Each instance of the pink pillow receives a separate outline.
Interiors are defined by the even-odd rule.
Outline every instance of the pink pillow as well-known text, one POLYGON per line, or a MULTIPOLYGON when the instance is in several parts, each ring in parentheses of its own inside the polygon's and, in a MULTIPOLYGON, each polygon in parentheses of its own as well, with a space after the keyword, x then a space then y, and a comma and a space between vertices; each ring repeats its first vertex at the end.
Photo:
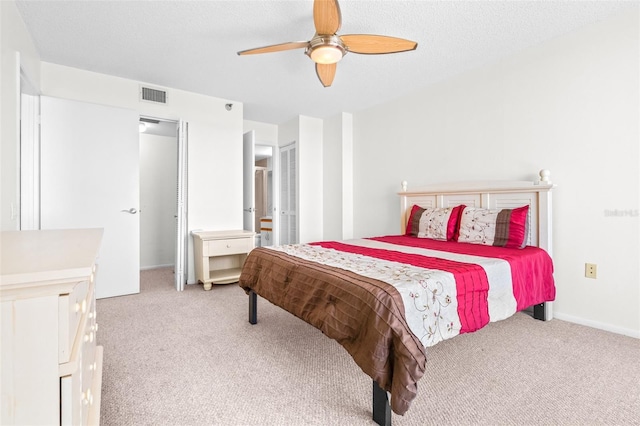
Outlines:
POLYGON ((463 210, 460 221, 459 232, 457 241, 460 242, 515 248, 523 248, 526 246, 528 233, 528 221, 529 205, 524 206, 512 209, 488 209, 467 207, 463 210))
POLYGON ((453 207, 443 208, 423 208, 415 204, 412 208, 408 221, 405 234, 409 236, 415 236, 419 238, 428 238, 438 240, 455 240, 460 214, 465 206, 461 205, 453 207))

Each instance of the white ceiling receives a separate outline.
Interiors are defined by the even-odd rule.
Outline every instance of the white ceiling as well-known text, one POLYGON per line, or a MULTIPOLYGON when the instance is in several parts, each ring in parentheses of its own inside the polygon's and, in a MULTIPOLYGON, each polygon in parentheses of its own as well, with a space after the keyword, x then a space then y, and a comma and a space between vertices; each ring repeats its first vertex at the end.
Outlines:
POLYGON ((342 27, 338 34, 380 34, 405 38, 419 42, 416 51, 386 55, 347 54, 339 64, 333 86, 324 89, 316 77, 313 63, 301 50, 238 57, 236 51, 284 42, 310 40, 314 33, 311 1, 241 0, 225 1, 99 1, 95 0, 51 1, 17 0, 16 4, 44 61, 122 77, 155 85, 195 92, 244 103, 244 119, 280 124, 300 114, 323 118, 342 112, 354 112, 389 100, 471 69, 496 61, 505 56, 605 18, 638 1, 459 1, 341 0, 342 27))

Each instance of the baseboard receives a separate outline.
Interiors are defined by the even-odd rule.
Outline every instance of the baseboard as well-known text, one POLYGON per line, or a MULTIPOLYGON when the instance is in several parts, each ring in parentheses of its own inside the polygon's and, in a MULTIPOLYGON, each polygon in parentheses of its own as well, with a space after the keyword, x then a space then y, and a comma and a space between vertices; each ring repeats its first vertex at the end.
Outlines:
POLYGON ((557 312, 554 312, 554 318, 557 319, 590 327, 614 333, 624 335, 635 338, 640 339, 640 331, 636 330, 619 327, 608 324, 595 321, 588 320, 581 318, 557 312))
POLYGON ((164 265, 159 265, 140 267, 140 269, 141 271, 146 270, 150 270, 163 268, 174 267, 174 264, 168 264, 164 265))

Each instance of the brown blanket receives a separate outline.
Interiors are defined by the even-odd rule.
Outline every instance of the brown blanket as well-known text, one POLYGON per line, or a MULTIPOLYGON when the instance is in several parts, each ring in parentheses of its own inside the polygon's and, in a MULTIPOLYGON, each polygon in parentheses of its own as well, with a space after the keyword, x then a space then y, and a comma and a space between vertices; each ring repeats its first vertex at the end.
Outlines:
POLYGON ((351 272, 311 262, 266 248, 256 248, 248 255, 238 284, 246 291, 252 290, 262 297, 314 326, 343 346, 363 371, 379 384, 381 388, 391 393, 391 407, 394 412, 401 415, 407 411, 417 392, 417 382, 425 372, 426 358, 424 347, 410 330, 404 318, 404 307, 401 297, 393 286, 383 282, 361 276, 351 272))

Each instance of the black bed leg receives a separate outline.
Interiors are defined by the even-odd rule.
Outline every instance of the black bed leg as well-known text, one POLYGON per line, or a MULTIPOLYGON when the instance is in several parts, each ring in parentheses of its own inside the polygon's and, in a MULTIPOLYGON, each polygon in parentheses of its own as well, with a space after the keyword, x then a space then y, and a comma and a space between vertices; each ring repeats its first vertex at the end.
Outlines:
POLYGON ((546 315, 545 303, 541 303, 533 306, 533 314, 534 318, 540 320, 545 321, 547 320, 546 315))
POLYGON ((249 321, 252 325, 257 323, 257 295, 254 291, 250 290, 249 293, 249 321))
POLYGON ((373 382, 373 418, 374 422, 381 426, 391 426, 391 411, 388 399, 387 392, 379 386, 375 380, 373 382))

